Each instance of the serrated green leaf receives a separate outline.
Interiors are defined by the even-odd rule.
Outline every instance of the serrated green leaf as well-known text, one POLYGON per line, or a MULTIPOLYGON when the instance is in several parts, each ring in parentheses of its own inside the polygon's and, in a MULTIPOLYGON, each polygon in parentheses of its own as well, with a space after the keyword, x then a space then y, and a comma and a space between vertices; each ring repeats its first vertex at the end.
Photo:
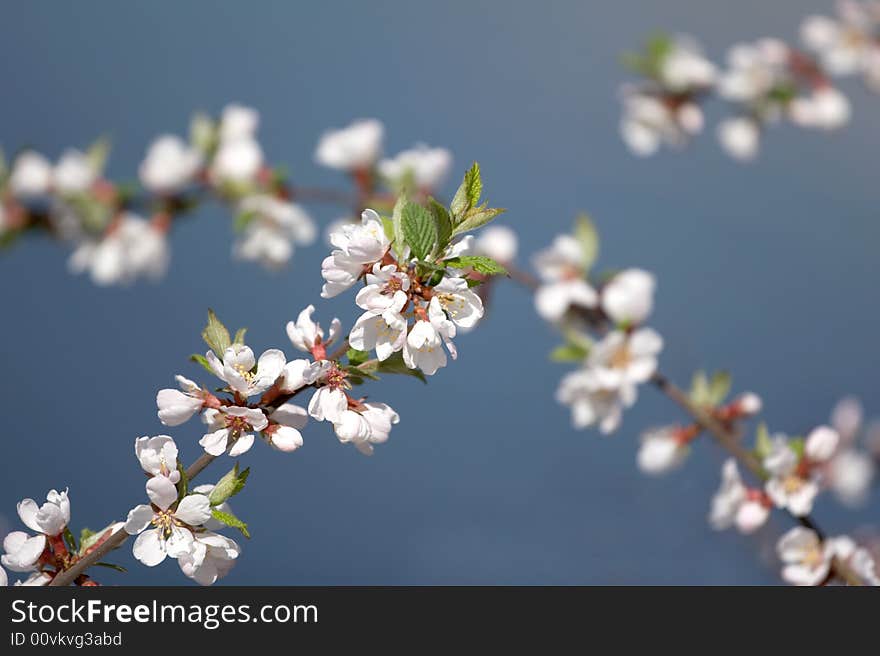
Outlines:
POLYGON ((433 214, 417 203, 407 202, 401 210, 401 226, 404 237, 414 257, 423 261, 432 251, 437 241, 438 233, 433 214))
POLYGON ((466 214, 464 218, 455 228, 453 234, 455 235, 474 230, 490 222, 507 210, 503 208, 488 208, 481 206, 482 207, 472 209, 466 214))
POLYGON ((120 565, 104 562, 97 562, 93 564, 96 566, 112 569, 118 572, 127 573, 128 570, 124 567, 120 565))
POLYGON ((370 359, 370 352, 362 351, 353 348, 349 348, 346 354, 349 365, 356 367, 370 359))
POLYGON ((227 526, 239 529, 244 536, 249 539, 250 535, 248 531, 247 524, 243 522, 230 512, 224 512, 213 508, 211 512, 214 519, 227 526))
POLYGON ((212 374, 216 375, 214 371, 211 367, 206 357, 200 354, 193 354, 189 356, 190 360, 199 364, 207 371, 212 374))
POLYGON ((556 362, 581 362, 587 357, 589 350, 583 346, 578 344, 569 343, 556 347, 550 354, 550 360, 556 362))
POLYGON ((453 268, 464 269, 469 268, 483 275, 507 275, 508 272, 506 268, 496 261, 488 257, 482 256, 460 256, 443 261, 445 265, 453 268))
POLYGON ((466 280, 468 288, 473 288, 483 284, 486 281, 482 279, 467 278, 466 280))
POLYGON ((231 341, 228 329, 219 320, 213 310, 209 309, 208 314, 208 323, 202 333, 202 336, 207 345, 211 348, 218 357, 222 359, 225 351, 231 344, 231 341))
POLYGON ((247 328, 241 328, 237 330, 237 331, 233 340, 233 343, 243 345, 245 344, 245 339, 247 331, 247 328))
POLYGON ((450 208, 452 213, 452 217, 455 223, 460 223, 463 219, 468 210, 478 205, 480 197, 482 193, 482 184, 480 168, 478 163, 474 162, 471 167, 464 175, 463 181, 454 195, 450 208))
POLYGON ((243 471, 239 472, 239 464, 236 462, 233 468, 218 481, 209 495, 209 501, 212 506, 217 506, 223 503, 231 497, 239 493, 244 487, 250 472, 248 468, 243 471))
POLYGON ((453 232, 452 220, 447 209, 432 197, 428 199, 428 207, 433 216, 437 229, 437 241, 435 251, 431 254, 435 256, 443 253, 450 243, 453 232))
POLYGON ((384 216, 381 217, 384 233, 389 242, 393 242, 395 240, 394 223, 392 219, 384 216))
POLYGON ((580 245, 584 257, 585 269, 588 271, 593 265, 598 257, 599 249, 599 236, 594 224, 589 215, 585 213, 580 213, 575 220, 574 235, 580 245))

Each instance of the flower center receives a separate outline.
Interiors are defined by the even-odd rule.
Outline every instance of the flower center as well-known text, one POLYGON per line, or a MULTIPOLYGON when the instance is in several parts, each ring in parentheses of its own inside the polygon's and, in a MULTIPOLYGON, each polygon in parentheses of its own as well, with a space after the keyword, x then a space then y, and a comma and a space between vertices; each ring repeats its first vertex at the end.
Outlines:
POLYGON ((457 316, 465 307, 465 302, 462 297, 446 293, 442 293, 437 295, 444 310, 453 318, 457 316))
POLYGON ((254 378, 254 374, 248 369, 246 369, 242 364, 238 364, 233 367, 245 380, 246 382, 251 383, 254 378))
POLYGON ((796 475, 789 475, 783 479, 783 488, 787 494, 793 494, 799 491, 803 487, 805 483, 803 479, 796 475))
POLYGON ((632 363, 633 357, 628 345, 629 344, 624 343, 612 353, 610 360, 611 367, 617 369, 625 369, 632 363))
POLYGON ((802 558, 802 563, 811 568, 815 568, 823 564, 824 560, 824 555, 821 548, 818 546, 813 546, 805 552, 802 558))
POLYGON ((164 540, 171 535, 173 526, 183 526, 183 523, 174 518, 170 510, 156 512, 152 520, 152 524, 159 530, 164 540))
POLYGON ((247 420, 243 417, 227 415, 226 418, 226 424, 228 429, 235 434, 239 434, 248 431, 251 427, 247 420))
POLYGON ((345 380, 348 374, 342 370, 334 363, 328 372, 325 381, 327 386, 333 389, 343 389, 345 386, 345 380))

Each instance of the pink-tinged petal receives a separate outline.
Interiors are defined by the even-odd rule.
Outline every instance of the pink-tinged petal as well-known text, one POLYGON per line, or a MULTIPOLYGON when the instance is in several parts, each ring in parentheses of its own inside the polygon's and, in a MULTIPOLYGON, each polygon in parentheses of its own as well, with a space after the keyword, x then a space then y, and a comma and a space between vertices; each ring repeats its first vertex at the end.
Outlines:
POLYGON ((303 442, 302 436, 299 430, 288 426, 279 426, 272 434, 270 440, 271 445, 277 449, 284 452, 291 452, 302 446, 303 442))

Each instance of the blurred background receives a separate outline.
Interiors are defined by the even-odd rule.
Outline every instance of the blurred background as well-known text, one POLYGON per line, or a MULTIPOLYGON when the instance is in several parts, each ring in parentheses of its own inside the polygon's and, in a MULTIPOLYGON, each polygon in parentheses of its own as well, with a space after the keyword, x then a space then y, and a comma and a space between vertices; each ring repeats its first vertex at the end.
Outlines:
MULTIPOLYGON (((320 132, 364 116, 384 120, 388 154, 422 141, 451 149, 457 160, 446 196, 471 160, 480 160, 489 201, 511 209, 502 221, 518 231, 526 258, 568 227, 578 209, 591 211, 602 233, 601 267, 641 266, 658 274, 659 288, 653 324, 668 340, 660 366, 683 386, 696 368, 729 368, 737 390, 751 389, 763 396, 770 429, 799 434, 824 421, 843 394, 861 396, 869 414, 878 413, 876 340, 880 329, 876 284, 880 222, 876 176, 880 138, 880 102, 853 80, 842 83, 855 108, 851 125, 830 136, 783 127, 770 131, 758 162, 741 166, 723 155, 710 130, 687 151, 637 161, 618 137, 620 56, 656 28, 696 35, 717 62, 733 42, 769 35, 793 40, 806 14, 832 11, 831 2, 686 2, 467 2, 144 3, 9 4, 0 27, 0 75, 7 82, 0 111, 0 141, 8 153, 28 144, 55 159, 66 146, 85 146, 105 132, 115 141, 108 172, 113 179, 133 178, 147 146, 160 132, 184 134, 193 110, 216 112, 233 100, 261 110, 260 138, 270 162, 287 163, 296 183, 345 187, 342 175, 314 166, 311 155, 320 132)), ((712 532, 705 519, 723 457, 713 444, 700 441, 683 470, 663 479, 646 479, 634 467, 638 432, 653 424, 681 420, 673 405, 647 386, 615 437, 571 430, 567 411, 552 399, 564 367, 546 361, 558 338, 535 315, 526 292, 503 284, 481 329, 458 339, 460 359, 424 385, 411 378, 389 378, 365 392, 396 407, 403 421, 372 459, 339 444, 327 425, 310 424, 301 450, 285 456, 258 444, 245 458, 254 475, 232 506, 254 535, 226 584, 759 584, 779 581, 768 547, 788 523, 778 518, 754 538, 712 532)), ((175 228, 171 269, 162 283, 104 290, 66 272, 67 251, 43 238, 27 239, 0 257, 0 389, 4 450, 0 495, 3 531, 18 525, 14 503, 26 496, 42 499, 48 488, 70 486, 74 529, 102 526, 142 500, 144 484, 131 446, 136 436, 171 432, 188 462, 199 454, 200 422, 166 430, 157 420, 153 395, 178 373, 205 380, 186 356, 204 349, 199 336, 209 306, 230 326, 246 325, 255 352, 278 346, 294 357, 283 326, 311 301, 325 325, 337 313, 349 327, 358 314, 351 295, 320 302, 322 244, 298 251, 290 268, 278 275, 231 259, 231 219, 224 209, 210 205, 175 228)), ((106 584, 189 584, 172 561, 150 570, 134 562, 128 545, 111 559, 131 568, 128 574, 96 572, 106 584)), ((877 520, 877 494, 866 510, 852 512, 823 497, 815 515, 833 535, 877 520)), ((324 226, 340 212, 315 206, 312 214, 324 226)), ((215 465, 205 481, 226 471, 215 465)))

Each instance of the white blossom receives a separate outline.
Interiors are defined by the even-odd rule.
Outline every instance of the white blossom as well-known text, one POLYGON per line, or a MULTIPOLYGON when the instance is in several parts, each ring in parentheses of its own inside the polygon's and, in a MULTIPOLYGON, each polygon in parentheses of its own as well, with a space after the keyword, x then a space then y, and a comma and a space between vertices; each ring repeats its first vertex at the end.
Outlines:
POLYGON ((734 45, 729 51, 727 59, 728 69, 719 79, 718 90, 720 96, 730 101, 751 104, 762 100, 781 83, 788 80, 787 66, 789 55, 788 46, 776 39, 763 39, 753 43, 742 43, 734 45))
POLYGON ((663 346, 663 341, 660 335, 650 328, 641 328, 629 333, 618 330, 610 332, 591 347, 585 365, 594 375, 602 387, 611 388, 632 387, 648 381, 657 369, 657 358, 663 346))
POLYGON ((318 164, 343 171, 351 171, 365 169, 372 167, 381 154, 384 129, 382 123, 374 119, 360 119, 341 129, 328 131, 321 136, 315 152, 315 159, 318 164))
POLYGON ((268 420, 263 411, 257 408, 250 408, 238 406, 222 406, 218 409, 207 409, 202 417, 211 431, 203 435, 199 442, 206 452, 214 456, 219 456, 228 450, 229 456, 236 457, 248 451, 253 444, 255 438, 252 431, 263 431, 268 425, 268 420))
POLYGON ((334 424, 334 430, 341 443, 351 443, 360 451, 366 455, 371 455, 373 451, 373 445, 383 443, 388 440, 392 425, 399 423, 399 415, 388 405, 381 403, 362 403, 355 409, 346 409, 334 424))
POLYGON ((293 254, 295 244, 308 245, 314 242, 317 232, 313 221, 301 206, 267 195, 256 195, 244 198, 239 205, 239 211, 249 217, 241 235, 237 238, 234 248, 234 255, 240 259, 259 262, 272 269, 280 268, 288 262, 293 254))
POLYGON ((282 375, 286 362, 286 358, 283 352, 277 349, 270 349, 264 352, 256 363, 252 350, 246 345, 235 343, 225 349, 222 362, 212 351, 206 352, 206 358, 215 375, 228 384, 231 389, 246 398, 262 393, 274 385, 277 379, 282 375))
POLYGON ((828 17, 815 15, 807 17, 801 25, 801 39, 805 46, 817 55, 823 68, 833 75, 849 75, 862 73, 870 84, 878 73, 880 63, 877 59, 877 55, 880 50, 876 38, 877 30, 880 25, 880 15, 876 3, 862 3, 850 1, 845 1, 838 4, 839 10, 839 19, 835 20, 828 17))
POLYGON ((624 409, 633 406, 637 397, 637 391, 634 386, 614 387, 603 387, 594 372, 589 369, 581 369, 567 374, 562 379, 556 393, 557 402, 571 407, 572 424, 577 430, 596 425, 603 434, 610 434, 619 427, 624 409))
POLYGON ((191 548, 177 557, 178 563, 183 573, 201 585, 211 585, 224 576, 231 570, 241 551, 239 545, 232 539, 222 535, 208 531, 201 531, 194 534, 191 548))
POLYGON ((831 458, 839 443, 839 435, 832 429, 824 425, 813 430, 805 441, 803 457, 798 457, 785 436, 777 435, 772 439, 770 452, 764 456, 763 466, 771 476, 765 484, 765 491, 777 507, 786 508, 793 514, 799 517, 808 515, 812 509, 813 503, 819 491, 818 474, 812 467, 825 462, 831 458))
POLYGON ((682 147, 690 137, 701 133, 705 122, 700 106, 693 102, 671 103, 664 98, 636 89, 625 87, 622 94, 623 106, 623 115, 620 125, 621 136, 632 153, 642 157, 653 155, 664 144, 673 147, 682 147))
POLYGON ((452 156, 450 151, 444 148, 432 148, 422 144, 417 144, 414 148, 402 151, 393 158, 381 160, 378 165, 379 174, 394 184, 399 185, 411 178, 417 189, 432 191, 438 188, 447 176, 452 164, 452 156))
POLYGON ((219 131, 220 140, 226 142, 241 139, 246 139, 255 136, 259 123, 259 113, 254 109, 234 103, 228 105, 223 109, 220 120, 219 131))
POLYGON ((350 288, 366 272, 370 271, 374 263, 383 259, 390 246, 390 241, 385 232, 381 219, 375 211, 368 209, 361 214, 361 224, 345 224, 331 234, 330 239, 335 249, 322 263, 322 275, 325 281, 320 295, 324 298, 331 298, 350 288))
POLYGON ((174 485, 180 481, 180 473, 178 469, 178 449, 173 439, 165 434, 153 437, 143 437, 135 439, 135 453, 144 471, 151 476, 166 476, 174 485))
POLYGON ((169 259, 167 240, 164 232, 147 221, 131 213, 124 213, 117 220, 106 235, 100 240, 84 240, 77 248, 69 260, 69 269, 75 273, 88 272, 95 283, 102 286, 117 284, 128 284, 141 277, 158 279, 166 272, 169 259))
POLYGON ((61 534, 70 520, 70 504, 66 490, 59 492, 53 489, 47 494, 46 503, 39 507, 34 500, 29 498, 23 500, 18 504, 17 509, 20 519, 27 527, 36 532, 51 537, 61 534))
POLYGON ((617 324, 636 325, 643 323, 652 312, 654 292, 656 284, 654 276, 649 272, 639 269, 627 269, 615 275, 601 290, 601 305, 604 312, 617 324))
POLYGON ((489 257, 503 264, 513 262, 517 256, 518 246, 518 239, 516 233, 508 227, 499 225, 491 225, 481 230, 474 243, 475 251, 479 254, 489 257))
POLYGON ((289 362, 285 365, 281 378, 277 382, 281 391, 285 393, 291 393, 315 382, 316 378, 321 372, 321 363, 313 362, 307 359, 297 359, 289 362))
POLYGON ((746 161, 754 159, 758 153, 760 142, 760 129, 757 123, 749 118, 739 117, 724 120, 718 125, 717 134, 720 144, 727 154, 740 161, 746 161))
POLYGON ((269 426, 263 430, 263 435, 271 446, 283 452, 291 452, 302 446, 303 440, 301 430, 307 424, 308 416, 306 409, 291 403, 281 405, 269 415, 269 426))
POLYGON ((877 569, 875 561, 868 549, 860 546, 851 538, 847 536, 839 536, 825 540, 830 546, 835 556, 849 565, 860 579, 863 584, 870 586, 880 586, 880 573, 877 569))
POLYGON ((295 322, 289 321, 286 326, 286 333, 294 347, 301 351, 312 354, 317 359, 326 359, 326 347, 334 343, 341 333, 341 323, 337 317, 331 321, 328 338, 324 339, 325 335, 321 325, 311 318, 315 310, 314 305, 309 305, 300 312, 295 322))
POLYGON ((418 368, 426 375, 434 375, 438 369, 447 366, 447 357, 443 347, 443 339, 434 322, 429 320, 421 319, 414 324, 406 338, 403 348, 403 358, 406 366, 412 369, 418 368))
POLYGON ((849 448, 840 451, 829 461, 825 472, 830 489, 841 502, 852 507, 863 505, 868 499, 875 473, 875 466, 872 457, 863 451, 849 448))
POLYGON ((452 276, 446 276, 433 288, 433 295, 431 299, 432 304, 437 303, 451 321, 458 326, 465 328, 473 328, 483 316, 484 310, 481 298, 469 288, 465 278, 452 276))
POLYGON ((42 155, 34 151, 29 150, 23 152, 16 157, 8 181, 9 189, 14 196, 21 197, 30 197, 43 195, 48 193, 52 180, 52 167, 49 161, 42 155))
POLYGON ((559 321, 571 307, 594 308, 598 303, 598 295, 584 278, 586 271, 586 255, 579 241, 570 235, 561 235, 556 237, 552 245, 534 256, 533 263, 543 283, 535 293, 535 306, 539 315, 547 321, 559 321))
POLYGON ((662 427, 644 432, 641 437, 641 442, 637 455, 637 464, 640 471, 647 474, 655 475, 664 474, 680 466, 685 460, 688 450, 687 443, 681 439, 681 431, 674 427, 662 427))
POLYGON ((349 343, 353 348, 363 351, 370 351, 375 349, 379 360, 384 361, 394 353, 402 349, 407 336, 407 321, 401 313, 408 300, 406 293, 398 290, 389 297, 369 288, 377 285, 371 285, 363 289, 358 295, 360 307, 368 306, 376 308, 361 315, 353 327, 349 336, 349 343), (389 304, 382 308, 383 300, 387 300, 389 304))
POLYGON ((160 390, 157 394, 156 401, 158 409, 158 417, 165 426, 177 426, 183 424, 203 408, 206 400, 206 392, 200 388, 197 384, 181 375, 174 377, 180 386, 180 390, 168 388, 160 390))
POLYGON ((777 553, 783 564, 782 576, 784 580, 793 585, 802 586, 815 586, 823 582, 829 575, 834 554, 833 545, 827 541, 823 544, 815 532, 800 525, 791 529, 782 536, 777 543, 777 553))
POLYGON ((130 535, 138 535, 133 545, 133 555, 143 564, 152 567, 164 561, 167 556, 176 558, 192 551, 193 547, 193 528, 203 524, 211 517, 210 503, 207 496, 200 494, 189 494, 179 501, 176 486, 165 476, 157 476, 147 480, 146 489, 152 505, 143 504, 135 507, 128 514, 124 529, 130 535))
POLYGON ((263 165, 264 157, 260 144, 254 138, 244 137, 221 142, 212 160, 211 169, 212 178, 220 183, 247 183, 253 180, 263 165))
POLYGON ((697 43, 691 37, 679 36, 672 42, 670 50, 662 59, 658 72, 659 80, 665 89, 675 92, 685 92, 691 90, 709 87, 715 83, 716 69, 713 63, 705 57, 697 43))
POLYGON ((40 587, 48 585, 52 578, 48 573, 42 572, 34 572, 24 581, 16 581, 15 586, 40 587))
POLYGON ((826 86, 813 91, 810 95, 798 97, 792 100, 788 107, 789 115, 794 123, 802 127, 830 130, 840 128, 850 120, 851 112, 849 100, 841 92, 834 88, 826 86))
POLYGON ((46 536, 42 534, 33 536, 21 531, 13 531, 6 535, 3 541, 4 554, 0 560, 3 566, 14 572, 29 572, 35 569, 40 558, 46 546, 46 536))
POLYGON ((98 174, 86 154, 77 150, 71 149, 64 152, 54 168, 52 176, 52 187, 58 192, 65 194, 84 192, 90 188, 97 178, 98 174))
POLYGON ((192 181, 202 164, 202 156, 197 149, 188 145, 180 138, 174 135, 162 135, 153 142, 148 149, 146 155, 139 168, 139 178, 145 188, 157 194, 172 194, 179 191, 192 181))
POLYGON ((746 487, 742 481, 735 460, 731 458, 726 460, 722 468, 722 479, 720 487, 712 498, 709 519, 710 525, 716 530, 723 530, 735 525, 741 533, 751 533, 763 526, 769 516, 770 504, 763 496, 759 490, 752 490, 746 487))

